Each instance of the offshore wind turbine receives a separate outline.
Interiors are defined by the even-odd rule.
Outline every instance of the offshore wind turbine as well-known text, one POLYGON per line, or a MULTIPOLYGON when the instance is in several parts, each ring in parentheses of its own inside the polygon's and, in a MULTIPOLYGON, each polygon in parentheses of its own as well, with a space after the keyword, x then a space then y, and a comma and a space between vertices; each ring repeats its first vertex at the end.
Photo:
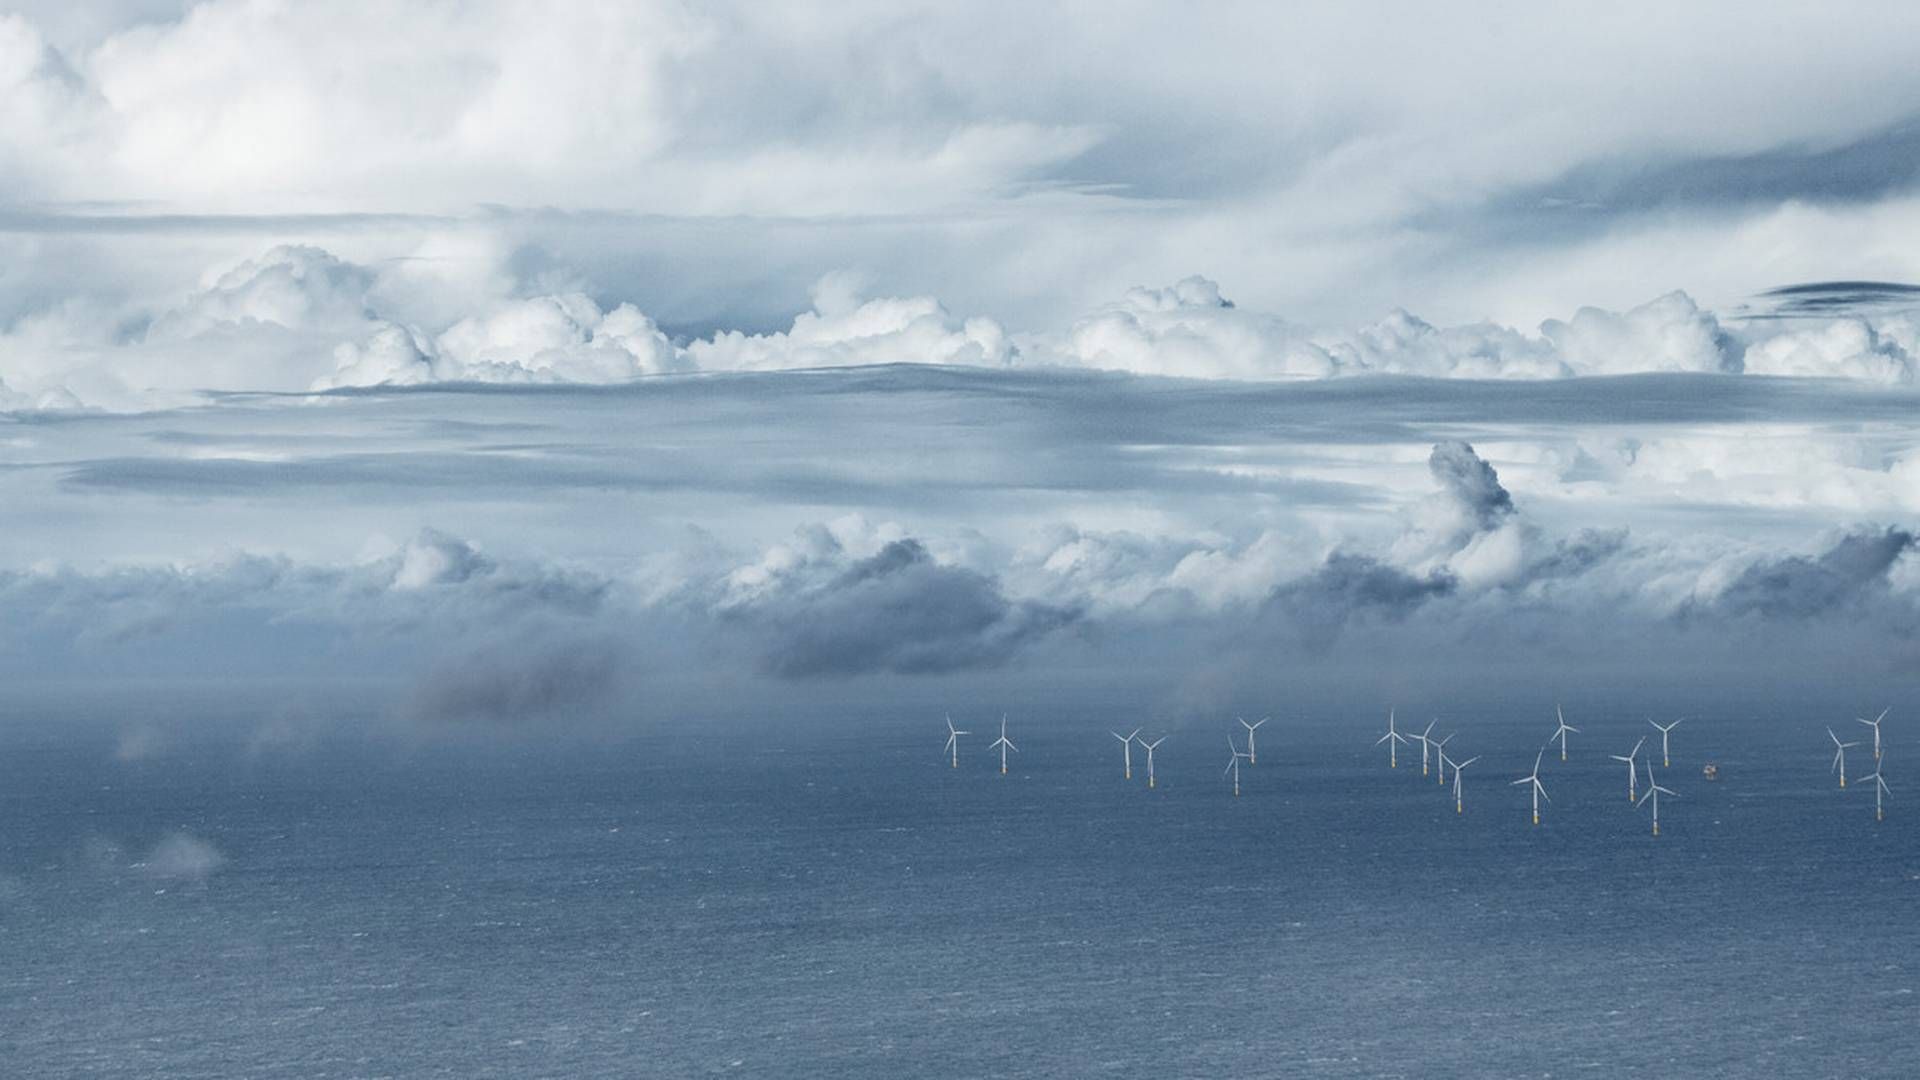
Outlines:
POLYGON ((1438 776, 1437 783, 1442 786, 1446 784, 1445 777, 1448 760, 1444 752, 1445 744, 1456 736, 1457 732, 1442 739, 1432 741, 1437 759, 1436 772, 1438 776))
POLYGON ((1663 726, 1649 718, 1648 722, 1662 733, 1662 745, 1663 767, 1670 768, 1669 735, 1670 731, 1683 722, 1684 718, 1678 719, 1667 725, 1663 726))
POLYGON ((1257 765, 1257 751, 1255 743, 1255 730, 1268 721, 1271 717, 1265 717, 1250 725, 1242 718, 1237 718, 1240 724, 1248 730, 1248 751, 1245 755, 1249 765, 1257 765))
POLYGON ((1862 718, 1856 718, 1859 723, 1871 727, 1873 731, 1873 752, 1876 763, 1882 758, 1881 732, 1880 725, 1890 711, 1890 707, 1881 712, 1872 722, 1862 718))
POLYGON ((1007 719, 1004 713, 999 738, 990 746, 990 750, 996 748, 1000 750, 1000 771, 1003 776, 1007 774, 1008 770, 1007 754, 1009 750, 1017 752, 1017 747, 1007 738, 1006 731, 1007 719))
POLYGON ((1558 726, 1555 732, 1548 740, 1549 745, 1556 736, 1560 741, 1560 758, 1563 762, 1567 760, 1567 734, 1572 733, 1577 733, 1581 730, 1566 723, 1561 708, 1557 703, 1556 710, 1558 726))
POLYGON ((1861 777, 1862 780, 1872 779, 1875 784, 1876 821, 1884 821, 1884 813, 1882 800, 1884 795, 1889 795, 1890 791, 1880 772, 1884 765, 1877 765, 1875 772, 1866 777, 1861 777))
POLYGON ((1117 732, 1110 732, 1111 736, 1123 742, 1124 775, 1126 779, 1131 780, 1131 747, 1139 734, 1139 730, 1137 727, 1132 733, 1123 736, 1117 732))
POLYGON ((1411 740, 1418 740, 1422 746, 1422 777, 1429 775, 1429 752, 1433 743, 1429 737, 1433 728, 1437 723, 1437 719, 1429 723, 1420 734, 1410 736, 1411 740))
POLYGON ((1243 758, 1251 762, 1251 755, 1240 753, 1230 734, 1228 738, 1230 751, 1232 755, 1224 773, 1231 773, 1233 788, 1233 793, 1236 798, 1240 795, 1240 786, 1239 763, 1243 758))
POLYGON ((1139 741, 1147 753, 1148 786, 1153 789, 1156 785, 1154 767, 1154 752, 1158 745, 1166 739, 1164 735, 1159 739, 1149 742, 1143 739, 1139 741))
POLYGON ((956 729, 953 724, 949 715, 946 719, 946 723, 949 733, 944 749, 952 755, 952 767, 957 769, 958 765, 957 756, 957 741, 960 736, 971 734, 969 732, 956 729))
POLYGON ((1830 737, 1836 747, 1836 754, 1830 767, 1830 771, 1837 769, 1839 773, 1839 786, 1842 788, 1846 787, 1845 761, 1845 750, 1860 745, 1856 742, 1843 742, 1834 734, 1829 726, 1827 730, 1830 737))
POLYGON ((1454 769, 1453 793, 1456 801, 1456 814, 1463 814, 1462 787, 1461 774, 1463 769, 1477 761, 1478 755, 1463 762, 1454 762, 1454 769))
POLYGON ((1659 836, 1659 795, 1663 793, 1676 797, 1678 793, 1658 785, 1654 777, 1652 766, 1650 760, 1646 764, 1649 783, 1649 789, 1640 799, 1636 806, 1643 804, 1648 800, 1652 799, 1652 831, 1654 836, 1659 836))
POLYGON ((1397 745, 1410 741, 1405 737, 1396 731, 1394 712, 1390 707, 1388 733, 1375 742, 1375 746, 1386 743, 1390 746, 1390 767, 1397 768, 1397 745))
MULTIPOLYGON (((1532 803, 1532 821, 1536 827, 1540 820, 1539 804, 1542 797, 1546 797, 1546 792, 1538 776, 1538 771, 1544 752, 1544 748, 1537 753, 1534 767, 1530 774, 1512 782, 1511 786, 1519 786, 1525 784, 1531 784, 1532 803)), ((1551 801, 1549 796, 1547 802, 1551 801)))
POLYGON ((1626 763, 1628 769, 1629 789, 1629 801, 1637 805, 1636 786, 1637 772, 1636 761, 1637 755, 1645 741, 1644 735, 1635 745, 1629 755, 1608 755, 1611 759, 1626 763))

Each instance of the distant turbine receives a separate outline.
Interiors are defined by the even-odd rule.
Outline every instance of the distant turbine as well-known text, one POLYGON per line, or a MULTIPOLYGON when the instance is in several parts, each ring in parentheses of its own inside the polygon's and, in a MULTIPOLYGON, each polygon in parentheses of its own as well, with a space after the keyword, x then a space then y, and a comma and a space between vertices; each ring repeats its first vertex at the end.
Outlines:
POLYGON ((1880 772, 1884 765, 1877 765, 1875 772, 1868 776, 1859 778, 1863 780, 1870 779, 1875 782, 1876 821, 1884 821, 1884 813, 1882 801, 1883 795, 1890 795, 1890 791, 1880 772))
POLYGON ((957 769, 957 743, 958 737, 970 734, 969 732, 956 729, 953 724, 949 715, 946 719, 946 724, 950 733, 944 749, 952 754, 952 767, 957 769))
POLYGON ((1376 746, 1386 742, 1390 748, 1390 767, 1397 768, 1397 745, 1409 741, 1406 737, 1398 733, 1395 727, 1394 711, 1390 708, 1388 733, 1376 741, 1376 746))
POLYGON ((1626 763, 1628 768, 1629 788, 1629 801, 1637 805, 1636 789, 1637 769, 1635 762, 1638 754, 1645 740, 1642 736, 1628 756, 1608 755, 1611 759, 1626 763))
POLYGON ((1649 790, 1642 796, 1636 806, 1646 803, 1648 799, 1652 799, 1652 834, 1657 837, 1660 833, 1659 824, 1659 795, 1663 793, 1676 797, 1678 793, 1658 785, 1654 777, 1652 766, 1650 760, 1646 765, 1649 783, 1649 790))
POLYGON ((1531 784, 1532 803, 1532 816, 1533 824, 1537 826, 1540 820, 1539 805, 1541 798, 1546 796, 1545 790, 1538 777, 1538 770, 1544 753, 1544 748, 1536 754, 1536 761, 1531 773, 1513 782, 1510 786, 1519 786, 1525 784, 1531 784))
POLYGON ((1255 730, 1269 720, 1271 717, 1265 717, 1250 725, 1242 718, 1238 718, 1240 724, 1247 729, 1249 750, 1245 756, 1250 766, 1257 763, 1257 750, 1255 744, 1255 730))
POLYGON ((1856 718, 1859 723, 1871 727, 1873 731, 1873 751, 1876 762, 1882 758, 1881 732, 1880 725, 1890 711, 1890 707, 1884 710, 1872 722, 1861 718, 1856 718))
POLYGON ((1006 733, 1007 717, 1003 714, 1000 737, 994 743, 990 745, 990 749, 1000 749, 1001 764, 1000 771, 1003 776, 1007 774, 1008 770, 1007 754, 1009 750, 1017 752, 1017 747, 1007 738, 1006 733))
POLYGON ((1411 740, 1418 740, 1422 746, 1422 776, 1430 775, 1429 764, 1429 751, 1432 745, 1429 735, 1433 728, 1437 723, 1437 719, 1429 723, 1420 734, 1410 736, 1411 740))
POLYGON ((1132 733, 1123 736, 1116 732, 1111 732, 1113 737, 1123 742, 1124 766, 1126 779, 1131 780, 1131 747, 1140 730, 1136 728, 1132 733))
POLYGON ((1579 729, 1567 724, 1560 706, 1556 704, 1556 714, 1558 726, 1555 732, 1549 739, 1549 744, 1556 736, 1560 741, 1560 758, 1563 762, 1567 760, 1567 734, 1572 733, 1578 733, 1579 729))
POLYGON ((1478 760, 1478 755, 1463 762, 1454 762, 1454 770, 1453 793, 1456 800, 1456 814, 1463 813, 1462 790, 1461 774, 1463 769, 1469 766, 1478 760))
POLYGON ((1649 718, 1648 722, 1662 733, 1662 744, 1663 768, 1671 768, 1668 737, 1671 730, 1683 722, 1684 718, 1680 718, 1667 725, 1663 726, 1649 718))
POLYGON ((1443 787, 1446 782, 1445 778, 1448 761, 1444 752, 1445 744, 1456 736, 1457 732, 1449 735, 1444 739, 1434 740, 1433 745, 1437 759, 1436 770, 1438 777, 1437 783, 1443 787))
POLYGON ((1243 758, 1251 762, 1251 754, 1244 754, 1239 751, 1229 734, 1229 745, 1232 756, 1224 772, 1232 774, 1233 793, 1236 798, 1240 795, 1240 786, 1239 763, 1243 758))
POLYGON ((1828 731, 1830 738, 1836 746, 1836 754, 1829 771, 1837 769, 1839 773, 1839 787, 1846 788, 1845 760, 1845 749, 1857 746, 1858 742, 1841 742, 1828 726, 1828 731))
POLYGON ((1166 736, 1151 742, 1140 739, 1140 743, 1147 752, 1148 784, 1150 789, 1156 786, 1154 767, 1154 752, 1158 745, 1165 740, 1166 736))

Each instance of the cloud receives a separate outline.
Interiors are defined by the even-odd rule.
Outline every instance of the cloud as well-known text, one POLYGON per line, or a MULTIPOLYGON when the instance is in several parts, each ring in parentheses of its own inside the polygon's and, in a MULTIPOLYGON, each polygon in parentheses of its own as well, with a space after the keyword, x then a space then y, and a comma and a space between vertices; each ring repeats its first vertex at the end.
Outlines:
POLYGON ((905 536, 883 539, 870 554, 856 555, 831 529, 817 527, 801 531, 797 545, 772 548, 759 562, 733 572, 718 610, 723 619, 746 629, 759 640, 762 662, 769 671, 786 678, 849 676, 877 673, 926 674, 996 667, 1007 663, 1024 647, 1079 619, 1077 610, 1034 602, 1009 600, 994 578, 967 568, 938 562, 920 541, 905 536))
POLYGON ((1165 288, 1132 288, 1116 303, 1103 307, 1077 321, 1059 342, 1040 345, 1036 352, 1054 362, 1140 374, 1171 375, 1196 378, 1323 378, 1335 373, 1335 361, 1301 331, 1277 317, 1241 309, 1222 296, 1216 282, 1194 275, 1165 288))
POLYGON ((344 261, 319 247, 282 244, 227 271, 154 322, 146 335, 151 341, 192 338, 222 324, 267 323, 290 329, 331 329, 354 326, 368 319, 367 295, 375 280, 369 269, 344 261))
POLYGON ((1444 569, 1417 575, 1359 552, 1334 551, 1314 572, 1276 587, 1265 602, 1262 619, 1283 619, 1298 627, 1307 646, 1324 649, 1351 619, 1372 618, 1394 621, 1404 619, 1428 603, 1455 594, 1459 582, 1444 569))
MULTIPOLYGON (((1762 559, 1745 568, 1705 601, 1706 608, 1717 614, 1763 617, 1769 619, 1805 619, 1850 610, 1885 594, 1890 573, 1897 561, 1916 545, 1914 533, 1895 527, 1858 529, 1841 536, 1827 550, 1815 556, 1797 555, 1762 559)), ((1690 606, 1684 614, 1699 616, 1700 606, 1690 606)))
POLYGON ((923 363, 1004 366, 1013 360, 1013 349, 1001 327, 991 319, 975 318, 957 321, 931 297, 860 299, 845 276, 828 276, 814 287, 814 310, 797 316, 788 332, 758 335, 727 331, 688 345, 688 357, 703 370, 759 370, 898 363, 923 363))

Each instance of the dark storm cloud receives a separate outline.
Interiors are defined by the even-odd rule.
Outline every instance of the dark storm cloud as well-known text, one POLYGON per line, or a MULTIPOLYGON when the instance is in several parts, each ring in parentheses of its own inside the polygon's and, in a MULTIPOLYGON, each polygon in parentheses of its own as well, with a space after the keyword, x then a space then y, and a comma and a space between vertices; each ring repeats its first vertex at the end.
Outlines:
POLYGON ((1080 618, 1079 613, 1067 608, 1007 599, 996 580, 969 569, 938 564, 917 540, 890 541, 877 554, 856 561, 821 583, 790 583, 728 610, 727 619, 751 628, 763 641, 762 661, 772 673, 791 678, 858 675, 879 672, 922 674, 994 667, 1007 663, 1021 648, 1080 618))
POLYGON ((1449 440, 1435 444, 1429 458, 1429 469, 1435 479, 1482 531, 1495 528, 1515 511, 1510 494, 1500 483, 1493 467, 1477 455, 1471 445, 1461 440, 1449 440))
POLYGON ((1628 530, 1624 528, 1585 528, 1570 537, 1555 541, 1550 551, 1527 567, 1525 581, 1537 581, 1577 578, 1617 555, 1627 547, 1628 530))
POLYGON ((1366 618, 1399 622, 1432 601, 1455 594, 1459 583, 1444 569, 1418 575, 1361 553, 1335 551, 1314 572, 1276 587, 1263 603, 1260 621, 1290 623, 1304 634, 1308 646, 1326 647, 1351 619, 1366 618))
POLYGON ((1847 534, 1826 551, 1814 556, 1790 556, 1764 560, 1746 569, 1707 605, 1715 614, 1758 615, 1772 620, 1809 618, 1848 610, 1885 594, 1889 572, 1899 558, 1915 546, 1914 533, 1895 527, 1861 529, 1847 534))

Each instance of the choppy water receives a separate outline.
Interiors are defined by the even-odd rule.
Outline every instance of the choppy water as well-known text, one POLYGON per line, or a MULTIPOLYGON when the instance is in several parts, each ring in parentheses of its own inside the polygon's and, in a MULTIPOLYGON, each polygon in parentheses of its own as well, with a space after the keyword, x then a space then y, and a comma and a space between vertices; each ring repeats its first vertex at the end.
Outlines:
POLYGON ((1627 748, 1645 724, 1585 717, 1569 763, 1548 759, 1546 824, 1529 828, 1523 790, 1509 787, 1551 721, 1474 721, 1451 749, 1487 755, 1468 774, 1464 816, 1408 754, 1389 772, 1358 711, 1350 718, 1269 723, 1237 801, 1222 778, 1227 720, 1183 724, 1161 749, 1159 790, 1122 780, 1118 747, 1091 718, 1020 722, 1012 775, 999 777, 978 734, 966 741, 959 771, 944 766, 938 720, 646 736, 596 747, 546 751, 326 744, 295 754, 262 754, 219 743, 168 746, 131 763, 84 739, 12 738, 0 767, 0 1058, 12 1076, 510 1076, 751 1075, 1908 1076, 1920 1056, 1920 803, 1896 802, 1876 827, 1869 788, 1834 789, 1817 721, 1739 726, 1698 719, 1679 729, 1660 839, 1626 802, 1622 768, 1601 756, 1627 748), (1697 774, 1710 753, 1726 779, 1707 785, 1697 774))

